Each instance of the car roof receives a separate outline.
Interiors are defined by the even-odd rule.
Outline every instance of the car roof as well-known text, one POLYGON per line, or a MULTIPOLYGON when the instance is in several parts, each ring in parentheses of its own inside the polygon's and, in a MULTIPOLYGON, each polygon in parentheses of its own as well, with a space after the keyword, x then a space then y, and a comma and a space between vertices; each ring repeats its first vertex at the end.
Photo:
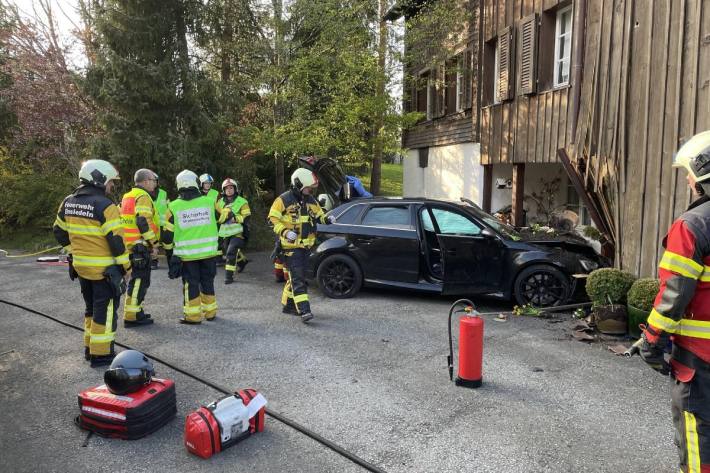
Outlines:
POLYGON ((433 199, 421 197, 375 197, 371 198, 358 198, 346 203, 346 204, 363 203, 436 203, 451 204, 459 206, 467 206, 462 202, 453 200, 441 199, 433 199))

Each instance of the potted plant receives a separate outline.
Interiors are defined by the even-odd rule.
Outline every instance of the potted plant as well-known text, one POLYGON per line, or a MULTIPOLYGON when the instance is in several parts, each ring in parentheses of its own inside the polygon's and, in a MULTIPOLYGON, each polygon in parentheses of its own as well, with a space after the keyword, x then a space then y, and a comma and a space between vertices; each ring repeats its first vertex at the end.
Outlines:
POLYGON ((659 280, 652 278, 642 278, 635 281, 632 285, 627 295, 628 324, 629 328, 629 334, 636 338, 640 337, 639 323, 645 323, 653 307, 654 302, 660 288, 660 284, 659 280))
POLYGON ((593 318, 598 330, 604 334, 622 335, 626 333, 628 324, 628 319, 626 305, 626 296, 636 278, 631 274, 612 268, 604 268, 593 271, 589 276, 586 283, 586 291, 592 303, 593 311, 593 318))

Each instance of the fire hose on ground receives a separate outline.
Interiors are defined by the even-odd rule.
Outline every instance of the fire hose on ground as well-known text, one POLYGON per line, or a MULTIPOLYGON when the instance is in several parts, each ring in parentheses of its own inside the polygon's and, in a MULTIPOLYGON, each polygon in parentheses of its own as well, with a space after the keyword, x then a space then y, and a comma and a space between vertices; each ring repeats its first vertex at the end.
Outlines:
MULTIPOLYGON (((370 463, 340 446, 330 441, 292 420, 280 413, 266 408, 266 414, 278 421, 294 429, 300 433, 310 438, 368 471, 375 473, 384 473, 384 470, 370 463)), ((226 395, 233 395, 234 391, 204 378, 151 354, 119 342, 113 342, 118 346, 130 350, 137 350, 142 352, 146 356, 159 363, 196 381, 226 395)), ((44 313, 16 303, 2 299, 0 299, 0 303, 8 305, 43 317, 55 322, 83 333, 84 328, 70 323, 44 313)))

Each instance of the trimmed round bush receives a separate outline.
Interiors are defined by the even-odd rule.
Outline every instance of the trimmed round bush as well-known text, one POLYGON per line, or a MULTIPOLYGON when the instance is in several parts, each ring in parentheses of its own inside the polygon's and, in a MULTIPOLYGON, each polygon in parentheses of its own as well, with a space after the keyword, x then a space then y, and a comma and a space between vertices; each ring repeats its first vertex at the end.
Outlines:
POLYGON ((636 279, 635 275, 613 268, 601 268, 590 273, 586 283, 586 292, 595 307, 602 305, 626 303, 626 296, 632 285, 636 279))
POLYGON ((653 304, 660 288, 660 283, 658 279, 652 278, 642 278, 635 281, 627 294, 627 301, 628 305, 633 307, 650 313, 653 307, 653 304))

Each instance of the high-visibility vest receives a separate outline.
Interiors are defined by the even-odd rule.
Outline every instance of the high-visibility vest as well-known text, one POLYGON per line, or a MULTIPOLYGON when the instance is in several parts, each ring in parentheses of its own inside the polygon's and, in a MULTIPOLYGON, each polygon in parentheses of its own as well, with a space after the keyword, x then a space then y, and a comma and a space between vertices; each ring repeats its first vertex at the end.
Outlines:
POLYGON ((210 198, 215 205, 219 198, 219 192, 213 188, 210 188, 210 189, 205 196, 210 198))
POLYGON ((219 254, 218 247, 218 233, 214 202, 209 196, 201 196, 188 201, 180 199, 170 202, 168 207, 173 216, 174 238, 174 247, 173 254, 184 260, 198 260, 213 257, 219 254))
POLYGON ((165 220, 168 207, 168 200, 166 191, 161 188, 158 191, 157 199, 154 202, 154 204, 159 216, 159 224, 162 228, 165 224, 166 220, 165 220))
POLYGON ((153 203, 151 196, 143 189, 136 187, 124 195, 121 204, 121 220, 124 230, 124 241, 129 249, 143 236, 137 226, 136 221, 137 212, 150 212, 153 218, 148 221, 150 229, 146 237, 151 240, 156 240, 160 238, 159 217, 153 203), (141 200, 142 206, 137 205, 138 198, 143 196, 148 197, 141 200), (149 206, 144 205, 148 202, 149 206))
MULTIPOLYGON (((228 222, 222 223, 219 228, 219 236, 223 238, 243 233, 243 225, 240 223, 236 223, 232 217, 228 222)), ((240 215, 240 209, 249 202, 241 196, 238 196, 232 203, 226 204, 224 198, 221 199, 220 204, 220 208, 231 208, 234 216, 240 215)))

